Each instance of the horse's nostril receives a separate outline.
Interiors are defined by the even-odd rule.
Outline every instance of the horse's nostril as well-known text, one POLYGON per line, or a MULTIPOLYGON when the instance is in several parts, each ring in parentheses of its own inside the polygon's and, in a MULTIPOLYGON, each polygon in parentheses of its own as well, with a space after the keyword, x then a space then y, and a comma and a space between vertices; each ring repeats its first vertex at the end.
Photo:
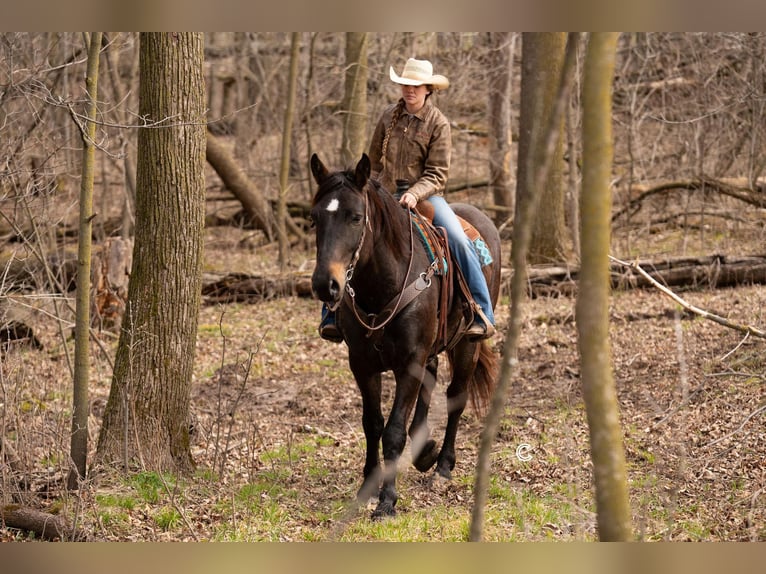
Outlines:
POLYGON ((341 296, 342 290, 342 286, 339 280, 328 276, 325 274, 314 274, 312 277, 312 292, 317 298, 325 302, 334 302, 341 296))

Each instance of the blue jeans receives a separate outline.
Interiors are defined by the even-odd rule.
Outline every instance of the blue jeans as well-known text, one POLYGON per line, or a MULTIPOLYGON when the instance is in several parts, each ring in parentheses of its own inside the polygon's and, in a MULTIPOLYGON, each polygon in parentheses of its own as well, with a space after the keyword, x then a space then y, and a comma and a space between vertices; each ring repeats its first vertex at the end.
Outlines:
POLYGON ((426 200, 434 206, 434 225, 444 227, 447 232, 449 247, 454 257, 457 261, 463 273, 473 298, 480 307, 487 318, 494 327, 495 321, 491 299, 486 281, 481 268, 481 262, 471 241, 463 230, 461 223, 445 199, 441 196, 432 196, 426 200))

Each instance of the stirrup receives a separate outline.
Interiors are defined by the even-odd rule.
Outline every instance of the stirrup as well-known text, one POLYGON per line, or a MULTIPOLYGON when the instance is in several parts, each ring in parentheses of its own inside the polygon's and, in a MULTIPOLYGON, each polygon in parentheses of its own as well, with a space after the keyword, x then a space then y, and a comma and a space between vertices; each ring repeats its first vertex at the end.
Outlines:
POLYGON ((478 305, 475 308, 474 322, 466 329, 465 334, 470 340, 481 340, 491 338, 496 332, 496 328, 492 324, 478 305))
POLYGON ((495 327, 489 323, 483 323, 479 320, 475 320, 467 329, 465 332, 465 336, 470 340, 481 340, 491 338, 496 332, 495 327))
POLYGON ((329 341, 335 343, 340 343, 344 340, 342 335, 334 322, 331 322, 326 324, 320 324, 319 330, 319 334, 321 338, 329 341))

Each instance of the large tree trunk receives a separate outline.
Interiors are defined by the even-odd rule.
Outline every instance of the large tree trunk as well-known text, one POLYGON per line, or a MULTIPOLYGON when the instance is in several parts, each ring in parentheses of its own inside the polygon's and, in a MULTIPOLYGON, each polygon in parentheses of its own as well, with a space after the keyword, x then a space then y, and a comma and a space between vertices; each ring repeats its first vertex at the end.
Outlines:
POLYGON ((151 121, 167 120, 168 128, 140 130, 138 142, 136 234, 128 302, 116 356, 112 384, 98 444, 97 461, 103 464, 120 463, 158 471, 187 472, 194 466, 190 451, 188 419, 191 381, 200 303, 204 221, 205 91, 203 74, 203 35, 199 33, 141 33, 139 113, 151 121))
POLYGON ((557 139, 547 179, 539 188, 529 189, 524 185, 526 165, 535 166, 526 162, 527 155, 535 152, 530 147, 530 142, 535 139, 533 131, 546 124, 551 115, 556 96, 563 62, 566 33, 523 33, 522 41, 521 105, 518 160, 519 172, 516 213, 519 213, 521 203, 529 200, 529 194, 540 194, 539 205, 535 218, 528 258, 530 264, 567 261, 571 255, 565 225, 565 199, 562 175, 563 117, 556 123, 557 139))
POLYGON ((581 249, 582 265, 576 307, 576 314, 583 394, 588 422, 595 488, 599 540, 604 541, 628 541, 631 537, 631 514, 628 496, 626 468, 616 389, 612 370, 609 340, 609 264, 611 197, 609 182, 612 158, 611 111, 611 91, 617 33, 591 33, 585 65, 583 96, 583 179, 581 197, 582 230, 581 235, 581 249))

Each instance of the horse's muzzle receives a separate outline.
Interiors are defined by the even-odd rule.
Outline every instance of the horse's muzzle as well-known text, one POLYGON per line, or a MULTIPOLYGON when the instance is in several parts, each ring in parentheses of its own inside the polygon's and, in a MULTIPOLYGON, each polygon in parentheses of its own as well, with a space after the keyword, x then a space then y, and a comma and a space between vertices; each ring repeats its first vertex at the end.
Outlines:
POLYGON ((325 267, 318 266, 312 275, 312 291, 315 297, 331 306, 339 302, 343 295, 343 291, 345 287, 345 266, 335 263, 325 267))

